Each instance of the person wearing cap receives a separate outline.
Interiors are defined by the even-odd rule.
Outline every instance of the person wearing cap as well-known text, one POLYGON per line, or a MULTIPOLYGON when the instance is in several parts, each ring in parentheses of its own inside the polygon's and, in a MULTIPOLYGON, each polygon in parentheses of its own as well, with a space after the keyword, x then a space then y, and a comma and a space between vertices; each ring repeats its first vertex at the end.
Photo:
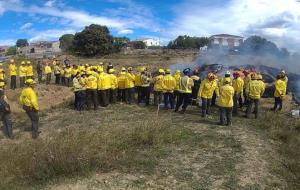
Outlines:
POLYGON ((220 125, 224 125, 231 126, 232 124, 232 114, 234 102, 233 103, 233 98, 235 91, 233 87, 232 87, 230 83, 232 82, 230 78, 224 78, 223 81, 223 85, 220 87, 219 92, 220 93, 217 104, 219 106, 220 120, 220 125))
POLYGON ((51 80, 52 71, 51 67, 50 67, 48 62, 46 63, 44 64, 46 64, 44 70, 44 72, 46 76, 46 85, 50 84, 51 80))
MULTIPOLYGON (((232 82, 232 87, 233 85, 234 91, 235 91, 233 100, 234 104, 233 109, 233 114, 238 115, 238 108, 239 100, 242 98, 243 94, 244 85, 244 81, 241 77, 241 74, 237 71, 233 73, 233 76, 234 78, 232 82)), ((242 107, 242 102, 240 102, 240 107, 242 107)))
POLYGON ((9 68, 10 78, 11 76, 10 85, 11 89, 13 89, 13 90, 17 88, 16 79, 17 81, 16 77, 17 79, 17 68, 14 60, 12 58, 10 61, 9 68))
POLYGON ((22 60, 21 65, 19 68, 19 75, 20 79, 19 77, 20 82, 20 86, 21 88, 24 87, 26 77, 27 69, 26 63, 27 62, 23 61, 22 60))
POLYGON ((70 87, 71 81, 72 69, 70 65, 67 65, 65 69, 64 68, 64 73, 65 85, 68 87, 70 87))
POLYGON ((164 99, 165 109, 168 109, 169 103, 171 109, 174 109, 174 98, 173 96, 174 90, 176 86, 176 82, 175 78, 171 75, 171 72, 169 68, 168 70, 167 68, 166 73, 163 78, 163 87, 164 99))
POLYGON ((163 78, 165 73, 163 69, 159 69, 158 72, 158 76, 157 76, 153 78, 154 88, 154 105, 157 105, 161 104, 163 95, 163 78))
POLYGON ((287 85, 285 80, 285 76, 283 75, 278 75, 275 84, 274 98, 275 98, 274 106, 272 110, 275 111, 281 111, 283 106, 282 107, 283 100, 286 95, 287 85))
POLYGON ((36 69, 38 78, 38 82, 41 83, 42 83, 43 73, 43 66, 40 60, 39 59, 36 67, 36 69))
POLYGON ((125 84, 127 79, 125 78, 127 78, 126 73, 126 69, 123 67, 122 66, 121 71, 118 76, 118 98, 121 103, 126 102, 126 91, 125 84))
MULTIPOLYGON (((107 68, 106 72, 109 73, 109 70, 114 68, 111 62, 109 62, 107 66, 107 68)), ((102 64, 103 66, 103 63, 102 64)))
POLYGON ((144 102, 146 106, 149 106, 150 104, 150 99, 151 87, 150 87, 152 79, 151 73, 147 71, 146 67, 142 73, 141 71, 141 102, 144 102))
POLYGON ((23 108, 30 119, 32 123, 32 138, 37 138, 39 134, 38 128, 39 130, 39 114, 38 116, 39 109, 38 98, 34 90, 34 89, 36 82, 32 79, 27 79, 25 82, 26 86, 27 87, 23 89, 20 96, 20 103, 23 107, 23 108))
POLYGON ((141 67, 139 70, 139 73, 135 75, 135 85, 138 96, 138 104, 142 103, 141 102, 141 84, 142 86, 141 76, 143 71, 144 73, 145 67, 141 67))
POLYGON ((219 95, 219 90, 217 82, 215 79, 215 75, 212 73, 208 73, 206 79, 202 81, 198 93, 198 97, 201 98, 202 104, 201 111, 202 109, 202 117, 207 117, 205 116, 210 115, 210 110, 212 98, 214 93, 215 93, 217 98, 219 95))
POLYGON ((178 102, 179 88, 179 84, 181 76, 181 71, 179 70, 175 70, 174 77, 176 81, 176 86, 174 92, 174 102, 176 105, 177 100, 178 102))
POLYGON ((54 67, 55 82, 55 84, 58 84, 56 85, 60 84, 61 78, 61 72, 60 63, 57 61, 55 66, 54 67))
POLYGON ((8 103, 7 98, 4 93, 4 90, 0 90, 0 115, 3 125, 3 132, 6 137, 11 139, 12 137, 13 139, 12 123, 11 112, 10 105, 8 103))
POLYGON ((87 74, 86 83, 86 93, 87 107, 89 111, 91 107, 92 102, 95 110, 97 110, 98 102, 97 85, 97 83, 98 79, 94 76, 92 71, 89 71, 85 74, 87 74))
POLYGON ((4 90, 6 84, 5 79, 5 72, 3 68, 3 64, 1 62, 0 65, 0 89, 4 90))
POLYGON ((111 86, 111 83, 109 74, 105 73, 103 69, 101 68, 99 69, 98 82, 98 101, 101 107, 107 107, 109 104, 109 94, 111 86))
POLYGON ((259 103, 260 99, 263 94, 265 90, 265 86, 261 81, 257 80, 257 75, 256 73, 252 73, 251 76, 251 81, 247 84, 246 91, 247 96, 249 101, 246 111, 246 117, 249 118, 252 111, 253 103, 254 105, 254 111, 255 117, 257 120, 259 113, 259 103))
POLYGON ((77 72, 74 77, 72 83, 73 81, 73 89, 75 97, 74 106, 77 111, 82 111, 84 107, 85 89, 86 91, 84 84, 85 86, 85 81, 81 78, 82 76, 80 72, 77 72))
POLYGON ((29 79, 34 79, 34 75, 33 68, 31 61, 27 61, 26 64, 26 80, 29 79))
POLYGON ((179 85, 179 96, 178 101, 176 105, 175 112, 178 112, 179 108, 182 106, 181 114, 182 113, 184 114, 188 106, 191 102, 192 87, 194 86, 193 80, 189 77, 191 70, 192 69, 188 68, 183 71, 184 76, 180 78, 179 85))
POLYGON ((201 80, 199 76, 199 74, 200 74, 198 70, 197 69, 193 71, 193 76, 192 74, 191 79, 193 79, 194 85, 192 89, 192 99, 195 100, 196 100, 198 96, 198 92, 201 84, 201 80))
POLYGON ((111 85, 109 86, 111 86, 109 94, 110 95, 109 99, 111 104, 115 104, 117 101, 117 94, 118 84, 118 80, 115 74, 114 75, 115 70, 114 69, 110 69, 109 72, 110 81, 111 85))
POLYGON ((125 84, 126 94, 125 92, 126 96, 126 103, 128 104, 132 104, 134 100, 134 95, 135 89, 134 91, 135 85, 135 74, 134 76, 132 67, 129 67, 127 70, 125 84))
POLYGON ((287 74, 285 70, 281 70, 283 71, 280 71, 279 75, 281 75, 281 77, 286 84, 287 86, 288 82, 288 78, 287 74))

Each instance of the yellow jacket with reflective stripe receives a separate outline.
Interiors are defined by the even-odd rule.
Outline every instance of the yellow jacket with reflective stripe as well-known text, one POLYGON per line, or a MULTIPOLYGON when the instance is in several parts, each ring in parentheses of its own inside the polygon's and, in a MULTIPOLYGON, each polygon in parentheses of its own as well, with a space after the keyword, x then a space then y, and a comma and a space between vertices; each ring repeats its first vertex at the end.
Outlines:
POLYGON ((117 77, 113 74, 109 74, 111 85, 111 89, 113 89, 113 90, 118 88, 118 81, 117 77))
POLYGON ((53 72, 52 71, 51 67, 46 65, 44 70, 45 74, 49 74, 53 72))
POLYGON ((169 74, 168 74, 164 76, 163 79, 163 91, 166 92, 173 92, 176 86, 176 81, 174 77, 169 74))
POLYGON ((135 76, 135 86, 140 87, 142 84, 141 77, 141 73, 140 73, 136 75, 135 76))
POLYGON ((61 69, 59 65, 55 65, 54 68, 54 74, 61 74, 61 69))
POLYGON ((72 68, 65 68, 64 72, 64 76, 67 78, 71 78, 72 70, 72 68))
POLYGON ((111 88, 111 79, 109 75, 109 74, 103 72, 99 74, 98 79, 98 90, 107 90, 111 88))
POLYGON ((33 71, 33 67, 31 64, 30 66, 26 66, 26 76, 32 77, 34 75, 33 71))
POLYGON ((126 75, 125 88, 134 88, 135 86, 134 81, 135 83, 135 75, 131 73, 126 73, 126 75))
POLYGON ((244 81, 241 77, 237 77, 239 78, 233 79, 232 83, 233 89, 234 87, 235 93, 236 93, 238 94, 243 92, 244 86, 244 81))
POLYGON ((121 89, 125 89, 125 84, 127 76, 126 78, 126 72, 120 72, 119 76, 118 77, 118 88, 121 89))
POLYGON ((19 76, 22 77, 26 77, 27 69, 27 67, 26 66, 22 66, 22 64, 19 68, 19 76))
POLYGON ((210 99, 213 97, 214 91, 218 97, 219 95, 219 91, 218 84, 217 80, 213 80, 211 81, 207 79, 206 79, 201 83, 198 93, 198 97, 204 98, 206 99, 210 99))
POLYGON ((71 74, 73 76, 75 76, 79 71, 78 67, 77 69, 73 68, 72 67, 71 74))
POLYGON ((154 77, 153 81, 154 83, 154 91, 161 92, 163 91, 163 77, 165 76, 161 75, 157 75, 159 76, 154 77))
POLYGON ((10 76, 16 76, 17 74, 17 68, 15 64, 10 64, 9 67, 10 76))
POLYGON ((246 95, 251 98, 254 99, 260 99, 263 94, 265 90, 265 85, 263 81, 255 80, 251 80, 248 84, 246 88, 246 95))
POLYGON ((28 107, 36 109, 34 110, 39 110, 39 107, 38 100, 37 96, 35 92, 31 87, 26 87, 28 88, 23 89, 21 93, 20 100, 21 105, 27 106, 28 107))
POLYGON ((174 77, 176 81, 176 85, 175 90, 179 90, 179 86, 181 75, 180 73, 176 74, 175 72, 174 77))
POLYGON ((184 93, 192 93, 192 87, 194 86, 194 82, 193 81, 190 77, 186 76, 180 78, 179 87, 179 92, 184 93))
POLYGON ((279 80, 276 80, 275 84, 275 88, 274 97, 284 97, 286 95, 286 91, 287 87, 286 83, 283 78, 283 80, 281 79, 277 79, 279 80))
POLYGON ((82 83, 81 84, 82 80, 80 79, 81 77, 80 78, 74 77, 73 82, 73 90, 74 92, 81 91, 85 90, 85 89, 82 83))
POLYGON ((97 89, 97 81, 98 81, 96 77, 92 75, 91 75, 87 77, 85 81, 86 81, 86 89, 98 90, 97 89))
POLYGON ((233 87, 229 84, 228 84, 221 86, 219 90, 220 92, 217 104, 218 106, 228 108, 233 107, 233 98, 235 91, 233 87))

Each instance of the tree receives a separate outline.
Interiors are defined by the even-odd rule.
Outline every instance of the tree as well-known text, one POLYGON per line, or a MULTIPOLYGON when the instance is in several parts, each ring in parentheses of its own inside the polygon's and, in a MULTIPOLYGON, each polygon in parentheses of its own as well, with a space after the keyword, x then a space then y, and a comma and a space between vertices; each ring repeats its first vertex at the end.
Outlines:
POLYGON ((60 48, 61 48, 63 52, 68 52, 70 53, 74 51, 74 35, 72 34, 65 34, 59 38, 60 44, 60 48))
POLYGON ((129 41, 130 41, 129 38, 125 37, 114 37, 113 40, 113 51, 117 53, 118 52, 120 52, 122 48, 126 47, 129 41))
POLYGON ((168 48, 175 49, 198 49, 207 45, 208 46, 210 42, 210 39, 206 37, 192 37, 185 35, 183 36, 179 36, 173 41, 169 42, 168 47, 168 48))
POLYGON ((132 41, 131 43, 130 41, 130 46, 135 49, 145 49, 146 48, 146 44, 142 41, 132 41))
POLYGON ((82 32, 80 32, 75 34, 74 41, 74 50, 77 54, 85 56, 106 55, 112 52, 113 42, 113 38, 110 34, 110 33, 109 29, 105 26, 98 25, 94 24, 91 25, 86 27, 85 28, 82 32))
POLYGON ((16 46, 13 46, 9 47, 6 51, 5 55, 8 56, 12 55, 16 55, 16 46))
POLYGON ((18 39, 16 43, 16 47, 24 47, 29 45, 28 40, 26 39, 18 39))

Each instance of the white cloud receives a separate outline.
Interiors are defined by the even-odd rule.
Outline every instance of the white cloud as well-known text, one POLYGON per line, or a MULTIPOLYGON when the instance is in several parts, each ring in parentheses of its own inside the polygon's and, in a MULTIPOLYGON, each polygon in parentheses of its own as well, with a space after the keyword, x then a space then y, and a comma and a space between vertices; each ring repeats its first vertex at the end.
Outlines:
POLYGON ((32 29, 30 28, 34 25, 31 23, 27 23, 23 24, 20 28, 20 30, 27 30, 32 29))
POLYGON ((119 36, 120 35, 132 34, 135 32, 133 30, 129 29, 125 29, 118 31, 119 36))
POLYGON ((0 40, 0 46, 11 46, 15 45, 16 41, 16 39, 8 39, 6 40, 0 40))
POLYGON ((219 5, 209 6, 211 5, 203 5, 203 2, 194 0, 195 1, 189 1, 180 5, 179 8, 175 8, 176 17, 170 24, 170 30, 164 33, 165 36, 171 36, 175 37, 182 34, 202 36, 205 35, 207 36, 219 33, 225 33, 248 36, 255 35, 259 35, 274 40, 279 46, 287 46, 287 48, 300 48, 300 40, 298 37, 297 32, 300 28, 300 3, 296 0, 231 0, 219 5), (289 42, 285 42, 281 39, 289 39, 289 42))
POLYGON ((3 7, 3 2, 0 2, 0 16, 5 12, 4 5, 3 7))
POLYGON ((31 33, 31 34, 33 37, 29 39, 29 42, 42 41, 56 40, 60 37, 65 34, 74 34, 76 31, 72 29, 64 29, 60 30, 56 29, 51 29, 53 30, 37 31, 31 33))
POLYGON ((47 3, 43 4, 47 7, 53 7, 53 6, 56 2, 56 0, 49 0, 45 2, 47 3))

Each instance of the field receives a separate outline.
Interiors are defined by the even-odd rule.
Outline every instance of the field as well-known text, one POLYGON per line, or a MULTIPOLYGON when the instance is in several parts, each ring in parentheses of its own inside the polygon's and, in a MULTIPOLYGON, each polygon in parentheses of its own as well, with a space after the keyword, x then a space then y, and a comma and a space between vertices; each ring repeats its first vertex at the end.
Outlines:
MULTIPOLYGON (((245 189, 253 190, 266 189, 300 189, 300 121, 290 117, 289 111, 294 105, 287 98, 284 111, 280 113, 269 112, 273 99, 263 99, 261 117, 257 120, 244 118, 242 113, 233 119, 233 127, 222 127, 217 125, 218 119, 218 109, 214 107, 212 118, 200 118, 200 108, 191 105, 185 115, 165 110, 157 110, 155 106, 147 108, 134 105, 112 105, 107 108, 96 111, 85 111, 80 113, 73 110, 71 105, 62 102, 69 102, 69 98, 52 106, 44 108, 40 115, 41 129, 42 133, 39 139, 35 140, 30 139, 29 121, 23 112, 14 114, 15 134, 15 140, 8 140, 0 136, 0 189, 6 190, 23 189, 27 190, 44 189, 48 190, 119 189, 245 189)), ((143 63, 141 58, 136 59, 129 56, 120 55, 127 66, 139 63, 152 65, 153 68, 182 61, 187 58, 178 57, 165 62, 160 60, 162 56, 146 58, 143 63)), ((96 63, 100 59, 79 59, 80 63, 96 63)), ((113 58, 107 58, 102 60, 124 63, 117 56, 113 58)), ((64 87, 58 87, 62 90, 69 91, 64 87)), ((43 96, 40 100, 44 101, 47 96, 43 96)), ((58 88, 50 85, 50 89, 58 88)), ((44 86, 38 87, 43 90, 44 86)))

